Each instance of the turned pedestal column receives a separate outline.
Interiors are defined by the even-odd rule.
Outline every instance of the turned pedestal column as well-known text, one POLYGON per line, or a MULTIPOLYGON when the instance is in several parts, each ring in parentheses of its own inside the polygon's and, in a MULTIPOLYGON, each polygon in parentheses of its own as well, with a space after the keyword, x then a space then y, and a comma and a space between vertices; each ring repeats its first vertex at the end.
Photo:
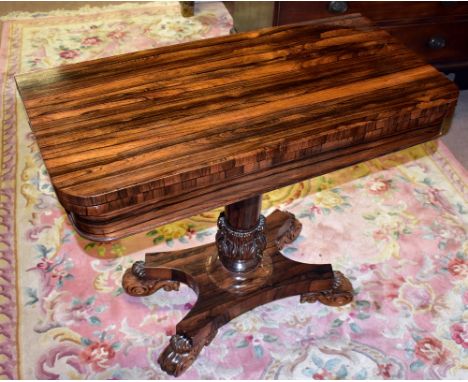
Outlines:
POLYGON ((266 247, 265 224, 265 220, 264 216, 260 214, 261 208, 261 196, 257 196, 226 206, 224 211, 218 219, 218 231, 216 235, 216 240, 218 251, 218 255, 221 262, 226 269, 233 272, 247 272, 256 268, 260 263, 263 256, 263 252, 266 247))
POLYGON ((218 220, 218 230, 215 243, 179 251, 153 254, 147 254, 145 261, 138 261, 124 274, 123 285, 127 293, 136 296, 147 296, 159 289, 177 290, 181 281, 197 292, 198 297, 197 301, 191 310, 176 327, 176 334, 170 338, 169 344, 161 354, 158 361, 163 369, 169 374, 178 376, 192 364, 204 346, 208 345, 216 335, 218 329, 232 319, 260 305, 289 296, 300 295, 300 302, 313 302, 317 301, 334 306, 344 305, 352 301, 352 288, 350 283, 340 272, 333 272, 330 264, 316 265, 294 262, 283 256, 280 251, 284 246, 297 238, 302 228, 301 223, 290 213, 277 210, 267 218, 260 215, 261 203, 261 196, 257 196, 226 206, 218 220))

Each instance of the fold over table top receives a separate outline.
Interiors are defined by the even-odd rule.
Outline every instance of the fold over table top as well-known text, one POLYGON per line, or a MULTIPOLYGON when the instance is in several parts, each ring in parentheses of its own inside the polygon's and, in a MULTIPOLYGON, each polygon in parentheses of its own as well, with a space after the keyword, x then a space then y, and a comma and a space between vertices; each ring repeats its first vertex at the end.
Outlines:
MULTIPOLYGON (((16 80, 33 131, 60 201, 67 210, 91 216, 115 211, 146 201, 162 200, 220 183, 228 185, 232 179, 273 169, 282 164, 380 140, 400 133, 403 147, 406 132, 436 126, 439 130, 443 119, 454 109, 458 91, 451 82, 384 31, 377 28, 360 15, 350 15, 290 26, 284 26, 132 53, 19 75, 16 80)), ((343 161, 337 168, 350 164, 343 161)), ((219 206, 230 200, 219 200, 219 206)))

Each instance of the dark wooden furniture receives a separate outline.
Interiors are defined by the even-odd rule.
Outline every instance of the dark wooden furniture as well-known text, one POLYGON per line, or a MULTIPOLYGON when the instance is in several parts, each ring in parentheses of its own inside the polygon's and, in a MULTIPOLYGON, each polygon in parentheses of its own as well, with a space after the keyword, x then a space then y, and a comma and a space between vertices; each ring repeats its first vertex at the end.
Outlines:
POLYGON ((419 54, 428 62, 447 73, 455 73, 455 80, 460 87, 468 88, 468 2, 458 1, 308 1, 275 1, 274 25, 281 25, 319 19, 321 18, 358 12, 372 20, 379 26, 388 31, 411 49, 419 54))
POLYGON ((190 17, 194 16, 194 10, 195 2, 193 1, 179 1, 180 7, 181 9, 181 13, 183 17, 190 17))
POLYGON ((265 219, 260 213, 261 194, 273 189, 438 137, 445 131, 444 121, 454 110, 458 93, 455 85, 384 31, 376 28, 366 19, 356 14, 298 25, 273 28, 111 57, 17 76, 16 80, 34 133, 60 202, 69 213, 72 222, 84 236, 104 242, 223 205, 226 211, 219 218, 215 243, 183 251, 149 254, 124 274, 123 285, 128 293, 137 296, 147 295, 161 288, 176 290, 180 282, 186 283, 198 293, 198 300, 188 315, 177 325, 176 333, 159 359, 162 369, 177 376, 193 362, 203 347, 213 339, 218 328, 233 318, 254 307, 287 296, 300 295, 303 302, 319 301, 336 306, 352 301, 352 288, 348 280, 329 265, 311 265, 293 262, 282 256, 280 249, 299 235, 301 224, 291 213, 277 211, 265 219))

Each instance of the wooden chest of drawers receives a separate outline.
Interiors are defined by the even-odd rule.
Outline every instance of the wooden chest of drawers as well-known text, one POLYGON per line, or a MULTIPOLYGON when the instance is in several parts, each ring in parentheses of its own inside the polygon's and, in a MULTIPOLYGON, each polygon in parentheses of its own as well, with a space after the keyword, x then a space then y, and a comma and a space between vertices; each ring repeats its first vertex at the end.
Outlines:
POLYGON ((447 1, 429 2, 374 2, 358 1, 348 2, 342 1, 320 2, 308 2, 293 1, 289 2, 275 2, 274 25, 280 25, 299 22, 355 12, 359 12, 372 20, 379 26, 384 28, 396 37, 407 46, 425 58, 430 63, 446 73, 455 73, 455 79, 459 86, 464 88, 468 87, 468 2, 447 1))

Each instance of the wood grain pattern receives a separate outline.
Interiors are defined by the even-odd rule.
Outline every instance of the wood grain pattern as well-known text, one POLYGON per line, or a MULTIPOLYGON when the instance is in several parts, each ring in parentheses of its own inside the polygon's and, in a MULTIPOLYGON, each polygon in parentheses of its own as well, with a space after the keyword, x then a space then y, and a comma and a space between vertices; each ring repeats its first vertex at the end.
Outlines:
POLYGON ((323 1, 276 1, 275 6, 273 20, 274 25, 282 25, 318 19, 333 15, 346 14, 358 12, 372 20, 377 25, 386 30, 413 51, 419 54, 430 64, 447 73, 455 73, 455 83, 462 88, 468 88, 468 38, 468 2, 452 1, 415 1, 411 2, 391 1, 341 1, 337 2, 323 1), (444 45, 433 46, 430 42, 433 38, 444 39, 444 45))
POLYGON ((430 127, 411 131, 407 133, 403 143, 400 135, 394 136, 384 140, 362 146, 355 146, 327 154, 298 161, 289 162, 266 171, 236 178, 228 184, 220 182, 214 185, 182 194, 164 201, 148 202, 134 205, 112 213, 112 217, 106 214, 99 216, 79 216, 70 213, 70 217, 75 227, 82 236, 94 241, 109 241, 138 232, 149 230, 155 227, 199 213, 203 208, 207 210, 231 203, 231 201, 251 197, 261 192, 267 192, 286 185, 297 182, 344 167, 361 162, 368 159, 430 140, 440 134, 440 126, 430 127))
POLYGON ((373 26, 367 19, 355 14, 290 26, 284 26, 127 54, 16 76, 17 85, 47 168, 59 199, 82 234, 94 240, 111 240, 274 189, 278 187, 431 139, 441 134, 443 120, 454 111, 458 90, 451 82, 384 31, 373 26))
MULTIPOLYGON (((360 13, 380 25, 385 25, 392 24, 396 21, 410 23, 414 20, 418 20, 431 18, 468 15, 468 3, 461 1, 381 1, 348 1, 346 13, 360 13)), ((329 9, 330 1, 277 1, 275 4, 275 25, 280 25, 298 22, 320 18, 329 17, 334 14, 329 9)))
POLYGON ((215 243, 180 251, 146 254, 145 262, 136 263, 137 273, 142 277, 136 277, 134 268, 127 270, 123 278, 124 289, 130 294, 136 296, 147 296, 159 288, 169 285, 169 289, 175 289, 170 283, 185 283, 197 293, 197 300, 191 310, 176 326, 176 333, 171 339, 169 344, 160 355, 158 361, 162 369, 171 375, 177 376, 184 372, 195 360, 204 347, 208 345, 215 336, 219 328, 234 318, 260 305, 289 296, 300 295, 300 302, 319 302, 333 306, 340 306, 351 302, 353 298, 353 289, 349 281, 340 272, 333 272, 330 264, 315 265, 296 262, 285 257, 279 252, 285 243, 291 242, 299 236, 301 225, 292 214, 276 210, 267 218, 266 247, 261 263, 255 270, 249 272, 233 273, 222 267, 215 243))

